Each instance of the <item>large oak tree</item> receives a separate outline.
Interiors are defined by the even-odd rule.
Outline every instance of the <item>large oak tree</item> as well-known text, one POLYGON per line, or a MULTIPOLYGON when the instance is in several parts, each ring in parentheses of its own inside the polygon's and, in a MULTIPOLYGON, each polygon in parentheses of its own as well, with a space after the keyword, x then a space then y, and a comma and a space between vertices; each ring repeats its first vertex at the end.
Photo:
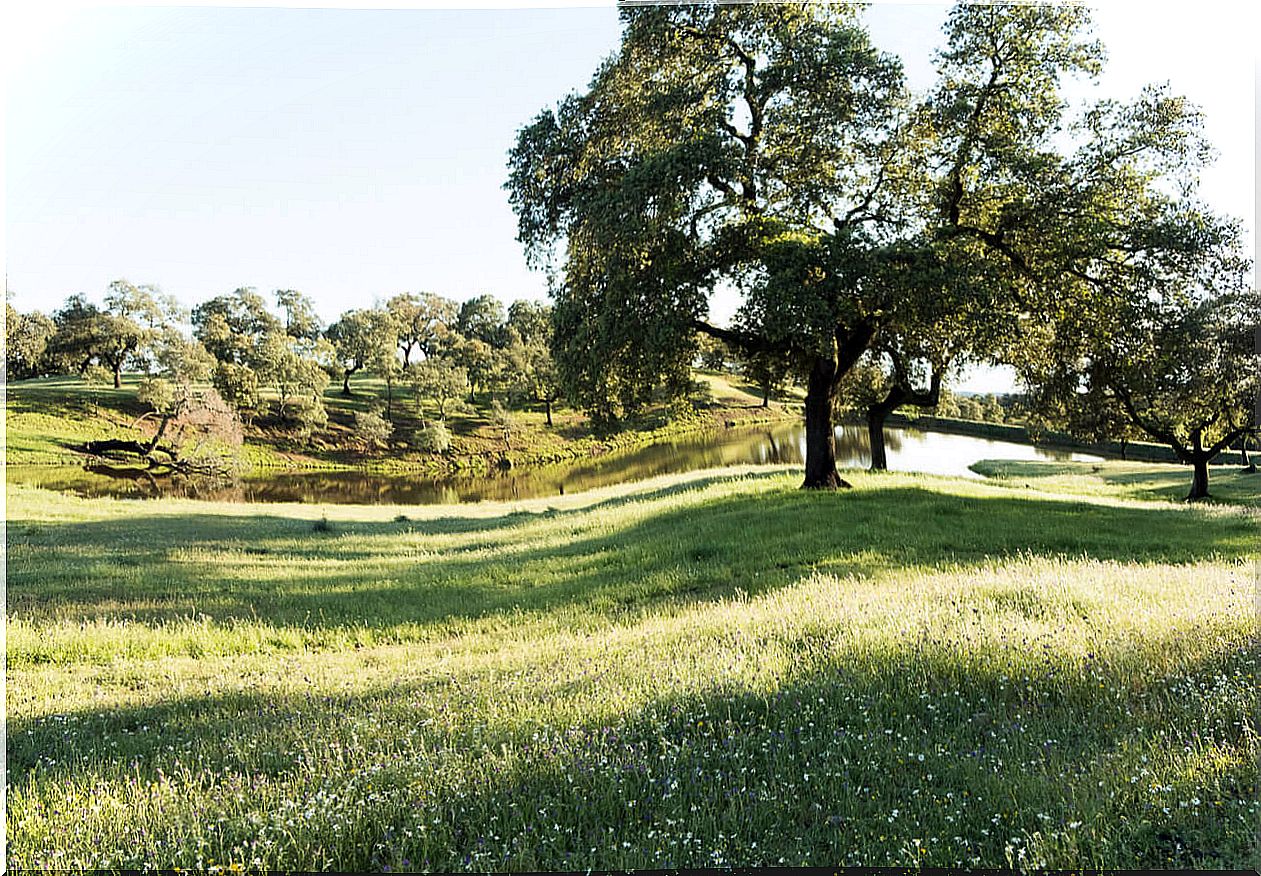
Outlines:
POLYGON ((836 4, 707 5, 624 8, 621 50, 599 69, 587 92, 570 96, 523 129, 511 154, 508 189, 519 219, 519 236, 531 258, 555 270, 557 364, 570 396, 596 415, 610 416, 644 401, 658 385, 680 393, 687 384, 696 330, 726 341, 746 355, 783 356, 806 382, 806 487, 837 487, 831 412, 840 381, 874 344, 909 340, 915 326, 903 320, 943 289, 940 277, 908 275, 907 264, 981 262, 989 266, 985 307, 968 306, 972 319, 1007 319, 1044 301, 1045 282, 1018 245, 1047 231, 1025 211, 1056 154, 1051 146, 1063 108, 1057 86, 1065 71, 1097 71, 1099 47, 1079 37, 1087 16, 1081 8, 960 6, 949 19, 939 87, 922 106, 909 102, 898 62, 871 45, 852 6, 836 4), (744 301, 731 328, 715 326, 707 319, 707 299, 720 288, 739 288, 744 301), (901 270, 899 282, 879 282, 901 270))

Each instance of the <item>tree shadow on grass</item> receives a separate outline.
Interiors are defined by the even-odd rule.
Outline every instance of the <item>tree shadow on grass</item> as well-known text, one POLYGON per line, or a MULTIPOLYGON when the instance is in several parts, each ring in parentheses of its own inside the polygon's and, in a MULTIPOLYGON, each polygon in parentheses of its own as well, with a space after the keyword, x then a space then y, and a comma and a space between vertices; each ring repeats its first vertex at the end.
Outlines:
POLYGON ((919 487, 896 487, 832 494, 785 490, 709 498, 661 509, 630 509, 619 519, 600 512, 704 486, 693 481, 651 493, 617 497, 584 508, 483 518, 448 517, 424 521, 329 523, 325 532, 317 522, 280 516, 169 515, 69 524, 15 522, 10 526, 9 607, 16 617, 164 621, 201 611, 220 621, 238 619, 311 629, 356 628, 387 630, 402 625, 446 624, 504 613, 545 613, 568 609, 608 616, 742 594, 759 594, 790 585, 816 571, 859 579, 910 569, 966 568, 1015 557, 1065 557, 1127 562, 1189 563, 1210 558, 1238 559, 1255 553, 1256 523, 1245 516, 1207 516, 1196 509, 1117 506, 1026 497, 960 496, 919 487))
MULTIPOLYGON (((631 706, 596 709, 591 704, 622 702, 616 683, 573 708, 569 691, 577 676, 613 669, 607 657, 514 683, 508 675, 402 681, 357 693, 233 691, 132 707, 82 710, 39 719, 9 719, 10 859, 30 867, 39 859, 26 837, 33 796, 43 797, 48 818, 63 788, 112 789, 123 802, 91 851, 109 855, 161 841, 151 863, 163 866, 191 864, 168 856, 206 823, 218 823, 223 850, 258 836, 261 823, 315 809, 273 853, 288 853, 270 866, 313 869, 322 853, 338 870, 379 868, 576 870, 775 863, 780 856, 799 862, 946 866, 975 856, 983 866, 1004 866, 1012 836, 1028 847, 1075 820, 1092 826, 1050 866, 1072 867, 1087 859, 1109 866, 1245 866, 1253 837, 1236 815, 1257 793, 1256 759, 1228 758, 1177 792, 1226 805, 1161 812, 1162 798, 1131 782, 1149 753, 1183 751, 1164 778, 1193 761, 1190 743, 1246 755, 1249 721, 1210 720, 1217 680, 1238 673, 1238 654, 1225 645, 1207 649, 1179 665, 1177 678, 1155 675, 1176 638, 1153 635, 1140 644, 1110 645, 1081 673, 1049 655, 1043 667, 1022 654, 963 651, 946 642, 904 645, 874 657, 803 640, 783 643, 802 655, 815 655, 770 689, 754 690, 718 679, 698 691, 672 686, 631 706), (187 786, 192 803, 142 816, 143 789, 156 780, 187 786), (342 798, 335 820, 323 816, 331 795, 342 798), (510 704, 522 696, 539 707, 522 711, 510 704), (1024 682, 1011 678, 1018 658, 1024 682)), ((62 842, 83 842, 67 829, 62 842)))

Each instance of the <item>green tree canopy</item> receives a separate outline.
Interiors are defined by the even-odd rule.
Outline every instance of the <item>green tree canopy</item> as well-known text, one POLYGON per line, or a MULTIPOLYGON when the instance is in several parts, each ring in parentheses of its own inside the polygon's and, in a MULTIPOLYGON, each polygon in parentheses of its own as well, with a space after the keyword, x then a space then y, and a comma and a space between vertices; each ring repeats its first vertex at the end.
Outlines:
POLYGON ((111 373, 115 389, 121 387, 121 372, 124 367, 146 368, 154 344, 161 336, 165 328, 181 315, 173 299, 163 295, 157 287, 150 285, 137 286, 125 280, 118 280, 111 283, 106 293, 103 307, 98 307, 79 295, 71 296, 54 317, 55 332, 48 342, 49 354, 66 366, 73 367, 82 374, 93 362, 111 373))
POLYGON ((425 292, 420 294, 404 293, 393 297, 385 305, 395 322, 404 367, 410 363, 412 350, 416 349, 425 357, 437 356, 437 348, 446 329, 455 325, 459 308, 455 302, 432 293, 425 292))
POLYGON ((250 287, 242 287, 230 294, 217 296, 195 307, 192 312, 194 334, 217 361, 259 370, 261 363, 261 347, 265 338, 271 333, 283 332, 284 328, 280 320, 269 311, 263 298, 250 287))
POLYGON ((6 302, 5 343, 5 364, 8 381, 38 376, 44 372, 47 365, 46 351, 57 327, 51 318, 38 311, 22 314, 6 302))
MULTIPOLYGON (((326 336, 333 345, 337 362, 343 373, 342 391, 343 395, 351 395, 350 377, 362 369, 373 371, 393 371, 386 367, 394 357, 398 342, 397 324, 388 311, 381 309, 356 309, 345 313, 327 329, 326 336)), ((393 373, 383 375, 392 380, 393 373)))

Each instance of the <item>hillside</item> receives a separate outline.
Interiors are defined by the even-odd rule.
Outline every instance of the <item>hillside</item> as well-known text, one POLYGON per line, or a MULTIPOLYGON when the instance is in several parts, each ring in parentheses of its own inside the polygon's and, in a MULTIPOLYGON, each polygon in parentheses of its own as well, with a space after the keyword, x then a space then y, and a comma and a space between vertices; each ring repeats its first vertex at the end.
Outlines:
MULTIPOLYGON (((730 375, 697 373, 707 392, 689 408, 668 412, 664 406, 652 407, 614 431, 597 431, 583 414, 566 408, 555 411, 551 428, 537 405, 511 412, 517 427, 506 448, 502 433, 489 417, 489 399, 479 398, 477 406, 459 405, 447 417, 453 445, 446 455, 422 453, 409 446, 408 437, 422 423, 412 400, 396 386, 393 408, 394 435, 386 448, 364 448, 354 432, 354 414, 385 400, 385 383, 370 377, 352 381, 353 396, 342 396, 339 385, 329 387, 324 396, 329 424, 306 441, 268 423, 247 427, 243 459, 249 466, 282 469, 339 468, 412 468, 438 471, 487 468, 506 455, 514 464, 529 465, 592 456, 686 431, 799 416, 790 394, 763 408, 756 392, 730 375)), ((149 423, 134 424, 147 409, 135 398, 140 377, 129 374, 120 389, 90 385, 75 377, 43 378, 9 383, 6 421, 8 464, 78 464, 83 457, 72 449, 86 441, 112 437, 142 437, 153 433, 149 423)), ((431 405, 423 416, 437 419, 431 405)))

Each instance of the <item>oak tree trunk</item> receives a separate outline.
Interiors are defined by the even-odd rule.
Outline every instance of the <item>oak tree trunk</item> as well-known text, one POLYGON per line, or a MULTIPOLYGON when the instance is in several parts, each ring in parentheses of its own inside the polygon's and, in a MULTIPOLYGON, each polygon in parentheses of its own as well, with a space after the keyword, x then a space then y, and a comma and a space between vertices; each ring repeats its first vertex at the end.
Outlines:
POLYGON ((1208 486, 1208 455, 1198 455, 1192 459, 1193 473, 1192 485, 1186 501, 1195 501, 1209 497, 1208 486))
POLYGON ((829 356, 816 356, 809 375, 805 403, 805 422, 806 444, 805 477, 801 488, 812 489, 832 489, 851 486, 840 478, 836 468, 834 436, 832 421, 832 410, 836 376, 836 362, 829 356))
POLYGON ((552 402, 550 398, 544 400, 546 416, 546 424, 549 428, 553 426, 552 411, 552 402))
POLYGON ((870 471, 887 471, 887 457, 884 431, 884 423, 889 415, 911 397, 901 385, 893 385, 886 398, 868 407, 867 415, 871 460, 870 471))
POLYGON ((887 471, 887 457, 884 436, 884 429, 885 413, 877 406, 873 406, 868 409, 867 420, 871 458, 870 471, 887 471))

